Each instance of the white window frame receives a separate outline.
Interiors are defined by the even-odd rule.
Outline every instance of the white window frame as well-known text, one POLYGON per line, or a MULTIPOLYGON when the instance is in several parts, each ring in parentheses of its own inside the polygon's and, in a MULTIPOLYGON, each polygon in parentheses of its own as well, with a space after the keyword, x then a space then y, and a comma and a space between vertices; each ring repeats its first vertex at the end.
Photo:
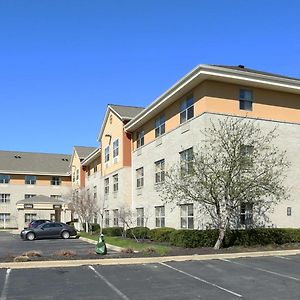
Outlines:
POLYGON ((96 200, 97 198, 97 186, 94 186, 93 189, 93 199, 96 200))
POLYGON ((0 213, 0 222, 4 223, 9 222, 10 222, 11 218, 10 219, 11 215, 10 213, 0 213))
POLYGON ((113 225, 114 227, 118 227, 119 225, 119 213, 118 209, 114 209, 113 212, 113 225))
POLYGON ((110 146, 106 146, 108 147, 105 147, 105 163, 108 163, 110 159, 110 146))
POLYGON ((194 96, 191 94, 190 94, 185 97, 185 98, 180 104, 180 124, 182 124, 186 122, 194 117, 194 96))
POLYGON ((37 219, 37 214, 35 213, 25 213, 24 215, 24 219, 26 224, 30 223, 32 221, 37 219))
POLYGON ((37 177, 34 175, 25 175, 25 184, 30 185, 35 185, 37 180, 37 177))
POLYGON ((136 208, 137 220, 137 227, 143 227, 145 226, 144 219, 144 208, 136 208))
POLYGON ((253 203, 241 203, 240 208, 240 225, 245 227, 250 226, 253 224, 253 203))
POLYGON ((7 184, 9 183, 11 178, 10 175, 4 174, 0 174, 0 184, 7 184))
POLYGON ((160 116, 155 120, 155 138, 159 137, 160 136, 165 133, 165 123, 166 121, 165 114, 164 114, 160 116))
POLYGON ((252 111, 253 109, 253 91, 249 89, 240 89, 239 94, 239 106, 240 110, 252 111))
POLYGON ((155 206, 155 226, 156 228, 160 228, 165 227, 165 206, 155 206))
POLYGON ((1 193, 0 196, 0 204, 4 204, 5 202, 5 204, 10 203, 10 194, 5 193, 1 193))
POLYGON ((119 143, 119 138, 117 139, 113 142, 113 157, 114 159, 118 157, 119 157, 119 147, 120 141, 119 143))
POLYGON ((104 221, 105 227, 109 227, 110 222, 109 217, 109 210, 105 210, 104 213, 104 221))
POLYGON ((104 192, 107 196, 109 193, 109 178, 105 178, 104 181, 104 192))
POLYGON ((116 175, 113 175, 113 192, 116 193, 118 192, 119 188, 119 178, 118 174, 114 174, 116 175))
POLYGON ((136 170, 136 185, 137 189, 140 189, 144 187, 144 168, 142 167, 137 169, 136 170))
POLYGON ((24 197, 26 199, 28 199, 36 196, 36 194, 25 194, 24 197))
POLYGON ((183 204, 181 205, 180 206, 180 227, 183 229, 194 229, 194 208, 193 204, 183 204))
POLYGON ((57 176, 53 176, 51 180, 51 185, 56 186, 62 185, 61 184, 61 177, 57 176))
POLYGON ((137 132, 137 148, 139 148, 143 146, 144 144, 144 130, 137 132))
POLYGON ((185 176, 191 174, 193 170, 193 164, 194 156, 193 147, 192 147, 180 152, 180 160, 181 172, 182 176, 185 176))
POLYGON ((156 161, 155 164, 155 184, 160 184, 164 182, 165 180, 165 159, 161 159, 163 160, 156 161))

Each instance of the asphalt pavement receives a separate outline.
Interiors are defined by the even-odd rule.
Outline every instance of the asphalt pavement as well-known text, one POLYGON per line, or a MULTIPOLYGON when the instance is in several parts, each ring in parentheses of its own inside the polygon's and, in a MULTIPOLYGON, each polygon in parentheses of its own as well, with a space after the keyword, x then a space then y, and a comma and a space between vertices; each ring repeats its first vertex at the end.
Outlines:
POLYGON ((206 299, 210 300, 239 299, 258 300, 262 299, 283 300, 287 299, 292 300, 300 300, 300 254, 290 256, 283 256, 248 258, 227 259, 177 262, 173 261, 160 263, 132 265, 96 266, 87 265, 73 268, 23 269, 0 269, 0 300, 60 299, 65 300, 86 299, 134 300, 169 299, 206 299))

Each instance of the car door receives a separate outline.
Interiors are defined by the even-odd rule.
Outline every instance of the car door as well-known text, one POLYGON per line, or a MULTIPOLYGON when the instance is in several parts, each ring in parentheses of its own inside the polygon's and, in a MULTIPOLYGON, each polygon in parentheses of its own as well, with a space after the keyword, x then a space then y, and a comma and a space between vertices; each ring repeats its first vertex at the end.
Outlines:
POLYGON ((57 237, 55 238, 61 237, 62 225, 58 223, 52 223, 53 227, 53 237, 57 237))
POLYGON ((36 235, 36 237, 41 238, 45 238, 49 237, 50 228, 49 224, 52 224, 50 223, 46 223, 42 224, 38 226, 34 229, 34 231, 36 235))

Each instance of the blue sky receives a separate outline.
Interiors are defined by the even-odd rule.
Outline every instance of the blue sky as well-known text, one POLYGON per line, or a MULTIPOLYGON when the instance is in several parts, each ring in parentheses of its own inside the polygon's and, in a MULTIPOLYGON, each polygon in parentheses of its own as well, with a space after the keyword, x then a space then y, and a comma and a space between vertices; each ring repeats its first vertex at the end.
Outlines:
POLYGON ((0 0, 0 111, 1 115, 0 150, 7 150, 70 153, 73 145, 97 146, 97 135, 108 103, 139 106, 146 106, 176 81, 199 63, 236 65, 242 64, 248 67, 283 74, 300 78, 300 20, 299 15, 300 5, 297 1, 253 0, 249 1, 241 0, 206 1, 202 0, 115 0, 0 0))

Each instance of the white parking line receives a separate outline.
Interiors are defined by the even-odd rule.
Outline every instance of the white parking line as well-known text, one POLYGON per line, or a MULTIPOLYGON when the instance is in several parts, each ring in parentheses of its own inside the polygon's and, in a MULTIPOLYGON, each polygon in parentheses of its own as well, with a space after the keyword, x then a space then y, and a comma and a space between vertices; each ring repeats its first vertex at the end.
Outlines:
POLYGON ((280 258, 280 259, 292 261, 292 259, 287 257, 281 256, 273 256, 276 258, 280 258))
POLYGON ((7 294, 8 286, 9 278, 11 270, 12 269, 7 269, 4 283, 3 289, 1 293, 0 300, 6 300, 7 298, 7 294))
POLYGON ((214 287, 221 290, 231 294, 240 298, 243 298, 243 296, 237 293, 222 287, 216 284, 210 282, 206 280, 190 274, 183 271, 179 269, 173 267, 165 263, 159 263, 162 265, 176 271, 192 278, 202 282, 206 284, 214 287))
POLYGON ((241 263, 225 259, 221 259, 219 260, 234 264, 246 267, 252 269, 267 273, 278 276, 279 277, 285 278, 300 282, 300 279, 295 277, 294 277, 284 274, 279 273, 265 269, 257 267, 253 267, 246 264, 241 263))
POLYGON ((123 299, 126 300, 131 300, 124 294, 116 287, 111 283, 92 266, 89 266, 90 269, 100 278, 114 291, 123 299))

